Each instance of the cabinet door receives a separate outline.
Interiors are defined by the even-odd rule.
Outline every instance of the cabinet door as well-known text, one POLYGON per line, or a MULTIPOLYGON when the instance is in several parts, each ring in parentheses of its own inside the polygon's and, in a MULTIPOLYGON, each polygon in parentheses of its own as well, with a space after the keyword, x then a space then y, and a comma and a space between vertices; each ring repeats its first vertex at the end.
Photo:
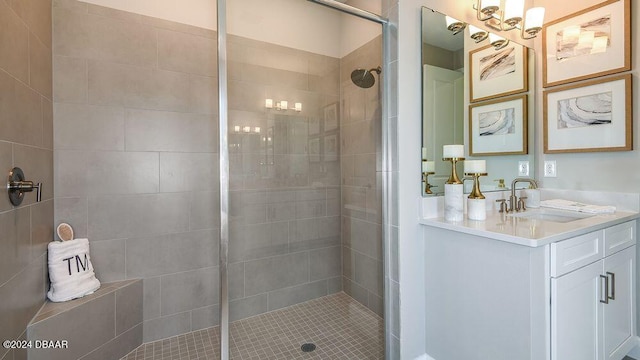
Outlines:
POLYGON ((551 278, 551 341, 552 359, 557 360, 579 359, 584 360, 598 360, 602 351, 599 341, 602 337, 602 312, 599 308, 601 304, 599 301, 601 293, 601 277, 603 266, 603 259, 594 263, 557 278, 551 278))
POLYGON ((602 307, 604 314, 604 338, 603 359, 612 360, 620 360, 631 349, 633 342, 635 325, 634 321, 635 317, 635 279, 634 275, 635 271, 635 246, 633 246, 604 259, 604 268, 605 274, 609 276, 609 303, 602 307))

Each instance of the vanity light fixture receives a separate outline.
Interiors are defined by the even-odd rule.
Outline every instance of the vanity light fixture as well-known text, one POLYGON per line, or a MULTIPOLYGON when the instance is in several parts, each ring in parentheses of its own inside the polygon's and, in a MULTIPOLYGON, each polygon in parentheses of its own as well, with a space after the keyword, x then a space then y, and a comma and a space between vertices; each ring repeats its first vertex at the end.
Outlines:
POLYGON ((499 50, 507 46, 509 42, 510 41, 493 33, 489 33, 488 37, 489 39, 490 44, 496 49, 494 50, 499 50))
POLYGON ((289 108, 289 102, 285 100, 277 101, 274 105, 274 100, 272 99, 265 99, 265 108, 269 109, 273 109, 275 107, 276 110, 294 110, 297 112, 301 112, 302 110, 302 103, 300 102, 295 102, 293 108, 289 108))
POLYGON ((469 27, 470 37, 476 42, 474 43, 478 43, 488 38, 488 32, 472 25, 469 25, 469 27))
POLYGON ((465 29, 466 25, 466 23, 464 23, 456 19, 449 16, 445 16, 445 18, 447 29, 453 32, 453 35, 456 35, 465 29))
POLYGON ((524 6, 524 0, 505 0, 505 5, 504 10, 500 10, 500 0, 476 0, 474 7, 478 20, 484 21, 487 26, 499 31, 509 31, 517 28, 522 30, 520 36, 524 39, 530 39, 536 37, 542 28, 545 9, 542 7, 536 7, 528 9, 525 15, 524 6))

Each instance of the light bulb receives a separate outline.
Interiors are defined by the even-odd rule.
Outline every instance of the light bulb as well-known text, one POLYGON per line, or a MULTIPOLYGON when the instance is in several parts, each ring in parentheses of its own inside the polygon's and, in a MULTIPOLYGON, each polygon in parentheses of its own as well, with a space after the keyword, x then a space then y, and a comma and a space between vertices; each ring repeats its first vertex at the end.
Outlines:
POLYGON ((524 8, 524 0, 506 0, 504 14, 504 22, 510 26, 514 26, 522 20, 524 8))

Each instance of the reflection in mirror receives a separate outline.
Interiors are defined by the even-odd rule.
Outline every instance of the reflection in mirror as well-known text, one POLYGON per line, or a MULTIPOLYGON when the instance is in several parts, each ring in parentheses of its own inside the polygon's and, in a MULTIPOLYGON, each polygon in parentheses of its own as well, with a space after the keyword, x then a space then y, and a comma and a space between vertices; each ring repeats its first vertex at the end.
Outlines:
MULTIPOLYGON (((488 176, 481 179, 481 192, 509 189, 512 179, 520 176, 533 177, 534 161, 533 137, 534 82, 535 56, 533 50, 522 51, 525 55, 523 68, 518 69, 528 80, 528 89, 511 92, 509 96, 489 96, 479 101, 470 102, 470 53, 490 44, 486 36, 477 36, 478 28, 469 26, 463 23, 453 26, 456 20, 436 11, 422 7, 422 59, 423 93, 423 158, 434 162, 432 174, 427 175, 432 195, 424 191, 427 187, 423 181, 422 188, 423 196, 435 196, 444 194, 444 184, 451 172, 451 163, 442 161, 443 146, 451 144, 464 144, 466 160, 486 159, 488 176), (470 156, 470 129, 479 125, 478 119, 470 119, 470 108, 485 108, 494 112, 501 107, 491 105, 514 97, 516 93, 520 96, 526 95, 525 108, 520 110, 521 118, 514 119, 523 127, 518 134, 524 133, 524 153, 514 155, 500 154, 500 150, 492 155, 470 156), (481 40, 477 44, 471 36, 481 40)), ((465 193, 471 192, 472 181, 465 181, 465 193)), ((463 162, 459 162, 457 169, 458 175, 463 173, 463 162)), ((506 135, 495 136, 495 142, 505 141, 506 135)), ((485 137, 485 132, 475 131, 485 137)), ((513 74, 502 79, 513 78, 513 74)))

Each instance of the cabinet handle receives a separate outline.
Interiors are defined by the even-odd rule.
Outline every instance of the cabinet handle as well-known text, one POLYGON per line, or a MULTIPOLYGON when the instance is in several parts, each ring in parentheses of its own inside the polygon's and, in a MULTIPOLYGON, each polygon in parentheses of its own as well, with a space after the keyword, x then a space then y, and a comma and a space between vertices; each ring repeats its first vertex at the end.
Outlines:
POLYGON ((604 291, 602 291, 602 285, 601 288, 601 294, 604 294, 604 300, 600 299, 599 301, 602 303, 607 304, 609 303, 609 299, 608 295, 609 291, 609 280, 608 276, 603 275, 599 275, 600 278, 604 280, 604 291))
POLYGON ((606 272, 607 276, 611 276, 611 296, 608 295, 608 291, 607 294, 608 299, 615 300, 615 274, 611 272, 606 272))

